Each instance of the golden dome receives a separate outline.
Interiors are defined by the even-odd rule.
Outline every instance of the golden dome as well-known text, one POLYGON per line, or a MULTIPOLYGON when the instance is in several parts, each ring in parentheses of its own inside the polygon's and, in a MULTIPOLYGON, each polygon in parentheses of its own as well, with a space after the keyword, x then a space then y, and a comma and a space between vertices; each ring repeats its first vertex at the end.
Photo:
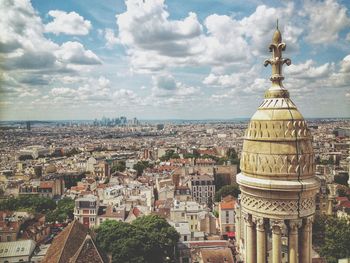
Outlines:
POLYGON ((46 169, 46 172, 47 174, 52 173, 56 173, 57 171, 57 169, 55 165, 53 164, 49 164, 46 169))
POLYGON ((300 179, 306 180, 304 187, 309 187, 313 188, 317 186, 314 182, 314 155, 312 145, 312 136, 302 115, 289 97, 289 92, 283 87, 282 64, 290 65, 291 61, 282 57, 282 52, 286 47, 285 43, 281 42, 282 38, 280 31, 277 28, 273 36, 272 42, 269 48, 273 53, 272 58, 265 61, 265 67, 270 63, 272 67, 271 86, 265 93, 265 99, 251 119, 246 130, 241 157, 241 174, 239 178, 239 182, 242 186, 253 187, 261 189, 276 189, 288 191, 300 189, 300 179), (267 181, 263 179, 271 179, 271 181, 267 181), (288 180, 288 185, 284 184, 288 180))

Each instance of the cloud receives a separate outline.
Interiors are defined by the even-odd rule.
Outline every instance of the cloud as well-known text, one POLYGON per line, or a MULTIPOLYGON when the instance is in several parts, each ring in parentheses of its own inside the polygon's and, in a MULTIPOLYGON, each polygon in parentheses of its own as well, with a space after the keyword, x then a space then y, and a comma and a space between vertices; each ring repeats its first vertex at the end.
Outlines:
POLYGON ((116 37, 113 29, 108 28, 105 30, 104 37, 106 41, 106 46, 107 48, 111 48, 117 44, 119 43, 119 39, 116 37))
POLYGON ((45 25, 45 32, 49 32, 58 35, 62 33, 69 35, 87 35, 92 27, 91 22, 85 19, 76 12, 70 12, 68 13, 64 11, 56 10, 51 10, 48 14, 53 17, 53 21, 45 25))
POLYGON ((350 79, 350 55, 346 55, 339 63, 339 69, 338 71, 333 73, 332 77, 332 81, 334 86, 343 87, 349 87, 350 79))
POLYGON ((153 82, 152 95, 154 97, 180 98, 186 97, 190 97, 195 95, 199 95, 200 91, 200 88, 186 85, 183 83, 175 80, 175 79, 172 75, 168 74, 160 74, 162 75, 157 75, 152 77, 153 82))
POLYGON ((285 67, 285 72, 295 78, 306 79, 314 79, 325 78, 331 75, 331 74, 334 70, 334 65, 331 63, 326 63, 320 66, 315 66, 314 67, 315 63, 313 60, 307 60, 306 62, 298 64, 293 64, 288 67, 285 67))
POLYGON ((60 61, 67 63, 82 65, 90 65, 101 64, 101 61, 96 54, 95 54, 90 50, 85 50, 83 45, 81 43, 77 42, 68 41, 68 42, 63 43, 60 48, 55 53, 55 54, 60 61))
POLYGON ((339 37, 339 33, 350 25, 350 19, 347 13, 347 8, 339 3, 335 0, 329 0, 321 1, 309 0, 305 2, 303 10, 308 10, 300 13, 309 18, 308 28, 307 33, 306 40, 311 43, 318 44, 328 44, 337 41, 339 37))
MULTIPOLYGON (((287 18, 293 18, 294 7, 292 3, 280 8, 268 7, 264 5, 258 6, 254 13, 240 20, 224 15, 212 14, 205 18, 203 25, 199 22, 196 13, 191 12, 182 20, 170 19, 164 0, 149 1, 135 0, 126 0, 126 12, 117 15, 118 37, 117 41, 109 30, 108 39, 113 43, 120 42, 126 49, 132 71, 144 72, 161 71, 165 68, 170 68, 180 66, 209 66, 217 68, 226 68, 244 61, 251 61, 253 56, 261 54, 267 47, 274 29, 275 17, 280 16, 287 18)), ((286 32, 286 38, 294 49, 297 48, 297 40, 303 30, 287 22, 283 27, 286 32)))
MULTIPOLYGON (((68 103, 73 101, 76 102, 85 103, 93 101, 109 101, 111 100, 110 96, 113 92, 111 85, 110 80, 104 77, 103 75, 98 78, 77 78, 79 81, 79 85, 77 88, 76 85, 68 86, 55 87, 51 89, 49 98, 58 101, 62 102, 68 99, 68 103)), ((70 78, 71 83, 77 83, 70 78)))
POLYGON ((136 0, 126 0, 127 11, 117 16, 118 34, 118 38, 121 44, 125 46, 129 55, 132 68, 139 71, 148 71, 158 70, 169 63, 174 65, 191 63, 191 57, 203 51, 203 47, 200 42, 200 38, 202 33, 202 27, 197 18, 196 13, 190 13, 182 20, 170 20, 166 7, 163 0, 148 1, 136 0))

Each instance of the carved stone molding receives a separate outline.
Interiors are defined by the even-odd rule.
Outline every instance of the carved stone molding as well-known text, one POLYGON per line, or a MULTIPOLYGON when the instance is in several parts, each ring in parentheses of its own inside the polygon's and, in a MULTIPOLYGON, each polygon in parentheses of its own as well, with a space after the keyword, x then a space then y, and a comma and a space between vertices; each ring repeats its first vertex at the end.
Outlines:
POLYGON ((284 221, 282 220, 270 220, 270 226, 272 230, 273 233, 277 234, 281 234, 282 230, 285 225, 284 221))
POLYGON ((303 225, 307 226, 311 226, 314 220, 314 217, 312 216, 307 217, 303 218, 303 225))
POLYGON ((300 203, 296 200, 280 200, 268 199, 260 197, 256 197, 245 194, 241 194, 241 203, 242 207, 251 211, 260 212, 264 214, 288 215, 301 213, 305 214, 312 213, 314 209, 315 205, 315 201, 313 197, 302 199, 300 203))
POLYGON ((289 220, 288 225, 290 231, 295 233, 295 232, 299 231, 298 230, 302 225, 302 220, 289 220))
MULTIPOLYGON (((271 141, 283 139, 284 140, 307 139, 311 139, 311 134, 304 120, 286 121, 278 121, 274 120, 264 121, 259 120, 259 121, 252 120, 249 124, 247 129, 245 133, 245 139, 264 140, 271 140, 271 141)), ((276 99, 274 100, 265 100, 262 106, 271 104, 272 103, 276 104, 279 101, 276 99)))
POLYGON ((252 217, 250 214, 242 212, 242 216, 246 225, 251 226, 253 226, 253 222, 252 217))
POLYGON ((253 222, 254 222, 256 226, 256 230, 259 231, 265 231, 265 221, 263 217, 254 217, 253 215, 253 222))
POLYGON ((294 154, 282 155, 283 154, 275 155, 270 155, 246 152, 242 152, 241 159, 241 170, 247 174, 259 174, 264 175, 268 174, 275 175, 291 175, 298 176, 299 174, 304 175, 312 175, 314 172, 314 155, 311 153, 306 153, 298 155, 294 154))

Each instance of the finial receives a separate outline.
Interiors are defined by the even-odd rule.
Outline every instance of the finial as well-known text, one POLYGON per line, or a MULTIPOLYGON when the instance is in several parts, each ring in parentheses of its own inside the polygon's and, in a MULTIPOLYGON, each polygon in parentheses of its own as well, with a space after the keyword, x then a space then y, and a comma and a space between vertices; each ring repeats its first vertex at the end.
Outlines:
POLYGON ((265 97, 289 97, 288 91, 283 88, 282 82, 284 78, 282 75, 282 68, 283 64, 287 64, 288 66, 291 64, 291 60, 288 58, 283 59, 282 53, 286 48, 286 44, 282 42, 282 37, 281 33, 278 28, 278 20, 277 18, 276 29, 273 35, 272 42, 269 47, 270 52, 272 52, 272 58, 265 60, 264 65, 266 67, 269 63, 272 67, 272 74, 270 78, 272 82, 272 86, 265 95, 265 97), (271 92, 273 88, 274 92, 271 92))

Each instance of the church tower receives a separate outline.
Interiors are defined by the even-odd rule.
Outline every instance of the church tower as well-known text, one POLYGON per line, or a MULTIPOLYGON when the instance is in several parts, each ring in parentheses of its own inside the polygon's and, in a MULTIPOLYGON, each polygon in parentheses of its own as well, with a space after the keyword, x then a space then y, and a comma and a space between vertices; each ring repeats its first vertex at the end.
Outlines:
POLYGON ((289 97, 289 93, 283 86, 282 65, 291 65, 291 59, 281 57, 287 45, 282 42, 282 36, 277 24, 269 49, 273 57, 265 61, 264 65, 272 65, 271 86, 265 93, 265 98, 249 122, 245 135, 241 157, 241 173, 236 177, 241 191, 239 212, 236 216, 241 227, 236 231, 237 247, 245 263, 282 263, 282 245, 289 263, 311 263, 312 239, 312 222, 315 211, 315 197, 320 185, 315 176, 315 168, 311 134, 303 117, 289 97), (269 258, 266 252, 270 251, 269 258))

